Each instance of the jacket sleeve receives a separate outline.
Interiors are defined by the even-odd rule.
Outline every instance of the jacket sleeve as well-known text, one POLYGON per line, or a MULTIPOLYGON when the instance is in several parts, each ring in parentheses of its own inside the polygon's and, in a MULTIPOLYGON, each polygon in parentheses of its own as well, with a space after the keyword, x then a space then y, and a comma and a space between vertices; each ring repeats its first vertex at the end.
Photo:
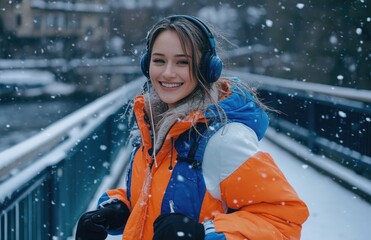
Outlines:
POLYGON ((222 131, 218 131, 210 140, 205 150, 203 168, 211 167, 204 172, 206 186, 212 195, 222 201, 226 207, 226 213, 216 214, 214 220, 214 225, 216 233, 223 233, 227 239, 300 239, 301 227, 309 215, 307 207, 294 190, 269 154, 259 150, 256 137, 251 129, 241 124, 234 123, 222 131))
POLYGON ((107 203, 113 199, 117 199, 121 201, 130 209, 131 209, 130 203, 127 198, 126 191, 126 190, 122 188, 119 188, 115 189, 108 190, 104 193, 101 196, 98 201, 98 207, 102 204, 103 204, 107 203))
MULTIPOLYGON (((126 185, 124 188, 119 188, 108 190, 104 193, 101 196, 98 201, 98 206, 105 203, 110 201, 113 199, 117 199, 125 203, 128 208, 131 209, 131 204, 128 195, 128 187, 129 183, 128 179, 130 178, 129 175, 131 175, 131 165, 128 170, 127 168, 128 173, 126 185)), ((133 146, 136 145, 135 146, 132 150, 128 161, 132 163, 134 156, 139 147, 139 145, 138 144, 133 144, 133 146)))

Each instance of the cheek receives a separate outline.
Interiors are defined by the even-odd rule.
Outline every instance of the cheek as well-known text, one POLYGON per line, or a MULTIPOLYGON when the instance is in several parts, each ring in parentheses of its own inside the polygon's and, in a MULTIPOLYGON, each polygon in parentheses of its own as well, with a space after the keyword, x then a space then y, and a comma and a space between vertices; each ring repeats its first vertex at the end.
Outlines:
POLYGON ((190 68, 185 68, 183 69, 178 73, 180 77, 186 81, 191 83, 194 84, 196 83, 195 77, 191 74, 194 74, 188 69, 190 68))
POLYGON ((149 73, 150 79, 151 79, 157 75, 159 74, 157 73, 156 72, 156 68, 150 65, 149 68, 149 73))
POLYGON ((189 75, 189 80, 192 86, 193 85, 195 87, 199 84, 197 79, 193 74, 192 76, 192 72, 189 72, 188 77, 189 75))
POLYGON ((193 89, 197 87, 198 83, 198 81, 197 80, 193 78, 193 79, 190 80, 191 84, 191 85, 193 89))

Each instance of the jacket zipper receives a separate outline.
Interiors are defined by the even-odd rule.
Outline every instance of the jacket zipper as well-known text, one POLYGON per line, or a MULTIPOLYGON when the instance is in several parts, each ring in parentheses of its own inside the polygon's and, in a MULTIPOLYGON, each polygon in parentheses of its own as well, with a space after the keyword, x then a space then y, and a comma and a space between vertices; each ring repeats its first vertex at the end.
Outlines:
POLYGON ((172 164, 173 156, 174 143, 174 139, 175 138, 171 137, 171 141, 170 156, 170 164, 168 168, 170 170, 174 169, 173 168, 172 164))

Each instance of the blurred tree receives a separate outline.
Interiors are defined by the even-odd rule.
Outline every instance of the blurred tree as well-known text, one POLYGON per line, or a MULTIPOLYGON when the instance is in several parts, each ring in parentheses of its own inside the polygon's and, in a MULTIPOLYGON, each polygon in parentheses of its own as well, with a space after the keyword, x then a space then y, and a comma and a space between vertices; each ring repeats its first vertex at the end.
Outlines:
MULTIPOLYGON (((198 16, 215 26, 227 39, 241 47, 250 47, 251 51, 245 56, 244 67, 252 72, 290 79, 328 84, 347 87, 371 89, 370 63, 371 27, 371 18, 369 14, 369 3, 364 0, 343 1, 331 0, 323 2, 307 0, 300 1, 294 0, 283 0, 276 2, 266 0, 234 1, 200 0, 198 1, 169 1, 169 5, 161 9, 155 6, 139 9, 130 14, 130 19, 125 18, 122 31, 131 35, 130 45, 136 45, 143 42, 146 30, 158 19, 171 14, 189 14, 198 16), (132 27, 134 23, 136 27, 132 27)), ((227 50, 234 45, 227 45, 227 50)))

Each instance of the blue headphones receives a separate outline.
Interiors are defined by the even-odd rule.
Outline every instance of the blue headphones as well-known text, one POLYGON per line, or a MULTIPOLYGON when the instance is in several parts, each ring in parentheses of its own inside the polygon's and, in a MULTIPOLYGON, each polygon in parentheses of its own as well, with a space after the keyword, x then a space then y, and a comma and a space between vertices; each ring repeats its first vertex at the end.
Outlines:
MULTIPOLYGON (((182 18, 186 19, 191 22, 196 26, 207 36, 209 44, 209 49, 202 53, 202 57, 200 63, 200 71, 207 83, 212 83, 218 80, 221 74, 222 70, 222 61, 216 53, 216 46, 214 37, 210 30, 205 23, 204 23, 199 19, 195 17, 187 15, 173 15, 164 19, 170 19, 168 20, 173 21, 177 19, 182 18)), ((141 69, 144 75, 149 79, 149 71, 150 59, 149 52, 150 48, 149 44, 148 33, 147 37, 146 52, 142 55, 141 60, 141 69)))

